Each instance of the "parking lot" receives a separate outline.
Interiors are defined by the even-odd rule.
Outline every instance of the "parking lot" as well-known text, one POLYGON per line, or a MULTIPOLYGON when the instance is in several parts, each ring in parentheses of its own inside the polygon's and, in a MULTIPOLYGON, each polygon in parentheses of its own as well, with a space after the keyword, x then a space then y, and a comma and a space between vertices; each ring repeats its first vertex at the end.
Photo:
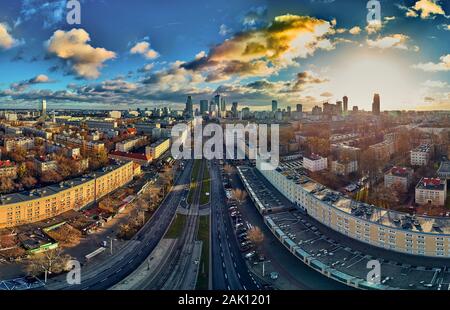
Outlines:
POLYGON ((430 261, 419 257, 405 255, 398 253, 390 253, 391 255, 384 256, 382 251, 374 248, 361 245, 338 233, 324 227, 300 211, 294 209, 290 202, 286 199, 251 168, 240 167, 240 171, 244 179, 244 183, 255 204, 261 213, 268 214, 266 201, 279 201, 284 207, 284 211, 264 216, 264 220, 274 234, 291 253, 316 270, 338 281, 368 289, 429 289, 446 290, 450 289, 450 274, 446 265, 441 261, 435 261, 436 267, 430 266, 430 261), (370 269, 366 266, 370 260, 379 260, 381 268, 380 285, 372 285, 367 283, 366 278, 370 269), (257 201, 262 202, 259 207, 257 201), (298 255, 302 251, 304 256, 298 255), (419 263, 423 260, 423 265, 419 263))

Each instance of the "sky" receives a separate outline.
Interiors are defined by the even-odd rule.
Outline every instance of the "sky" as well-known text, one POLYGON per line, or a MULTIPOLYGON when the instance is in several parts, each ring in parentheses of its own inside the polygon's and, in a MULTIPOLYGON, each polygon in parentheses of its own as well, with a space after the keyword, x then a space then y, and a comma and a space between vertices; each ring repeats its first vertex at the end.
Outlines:
POLYGON ((181 108, 190 94, 196 104, 202 99, 211 99, 217 91, 226 97, 228 105, 235 101, 256 110, 268 108, 272 100, 277 100, 282 108, 300 103, 308 110, 327 101, 333 103, 345 96, 349 96, 349 105, 370 111, 374 93, 380 93, 382 110, 450 110, 450 0, 380 0, 380 21, 368 20, 367 0, 167 0, 80 0, 81 24, 70 25, 67 21, 67 0, 0 0, 0 108, 18 108, 37 107, 40 100, 47 99, 48 108, 107 109, 128 109, 162 107, 181 108))

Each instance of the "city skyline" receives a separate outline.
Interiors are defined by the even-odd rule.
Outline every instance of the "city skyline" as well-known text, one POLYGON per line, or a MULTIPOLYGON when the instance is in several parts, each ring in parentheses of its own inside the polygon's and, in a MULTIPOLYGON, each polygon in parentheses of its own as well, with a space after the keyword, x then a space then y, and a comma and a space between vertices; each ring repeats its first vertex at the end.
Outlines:
POLYGON ((55 1, 50 4, 39 0, 25 0, 12 4, 0 1, 0 55, 2 71, 9 74, 0 76, 0 105, 5 108, 22 108, 46 98, 49 108, 141 108, 167 105, 182 109, 189 94, 197 107, 201 100, 210 100, 217 91, 225 96, 229 105, 236 100, 241 108, 248 106, 253 110, 270 109, 272 100, 277 100, 279 107, 295 106, 300 103, 306 112, 326 101, 334 103, 348 97, 348 106, 371 111, 373 94, 381 94, 381 110, 445 110, 450 108, 449 87, 450 58, 445 39, 449 32, 449 4, 443 1, 421 0, 381 2, 382 22, 368 24, 366 20, 367 11, 365 1, 357 4, 351 1, 285 1, 276 4, 269 1, 262 1, 257 5, 243 1, 232 1, 225 7, 217 1, 180 2, 175 13, 169 5, 148 1, 138 1, 125 10, 119 1, 104 3, 82 0, 82 25, 69 26, 66 22, 65 1, 55 1), (208 15, 207 19, 195 18, 208 15))

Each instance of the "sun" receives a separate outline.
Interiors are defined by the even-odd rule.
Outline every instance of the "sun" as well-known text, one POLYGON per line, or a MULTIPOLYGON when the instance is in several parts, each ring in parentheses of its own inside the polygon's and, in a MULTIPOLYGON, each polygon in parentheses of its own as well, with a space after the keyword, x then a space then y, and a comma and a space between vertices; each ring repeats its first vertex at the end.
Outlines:
POLYGON ((329 89, 338 99, 345 95, 349 96, 351 106, 356 105, 363 109, 370 110, 374 93, 380 94, 382 101, 382 110, 394 110, 401 106, 406 109, 413 108, 418 102, 418 83, 415 76, 411 72, 410 66, 406 60, 401 58, 393 53, 383 52, 373 52, 368 50, 352 54, 347 54, 346 57, 342 57, 331 67, 329 72, 330 78, 329 89))

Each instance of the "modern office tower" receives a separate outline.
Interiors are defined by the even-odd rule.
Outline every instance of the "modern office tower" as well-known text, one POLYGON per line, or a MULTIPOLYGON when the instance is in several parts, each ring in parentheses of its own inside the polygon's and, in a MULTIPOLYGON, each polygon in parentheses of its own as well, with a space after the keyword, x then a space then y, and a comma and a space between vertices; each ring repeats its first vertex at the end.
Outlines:
POLYGON ((314 106, 312 110, 312 114, 315 115, 321 115, 322 113, 322 108, 318 106, 314 106))
POLYGON ((208 112, 208 100, 200 100, 200 114, 207 114, 208 112))
POLYGON ((380 95, 375 93, 372 105, 372 113, 375 115, 380 115, 380 95))
POLYGON ((353 106, 353 110, 352 108, 353 112, 355 112, 355 113, 359 111, 359 110, 358 106, 353 106))
POLYGON ((234 117, 237 117, 238 113, 238 102, 233 102, 232 105, 232 113, 234 117))
POLYGON ((250 115, 250 108, 246 107, 247 108, 243 108, 242 111, 242 118, 244 119, 249 117, 250 115))
POLYGON ((298 112, 302 112, 303 107, 302 104, 297 104, 296 107, 296 111, 298 112))
POLYGON ((349 97, 345 96, 343 98, 343 109, 344 113, 347 113, 348 109, 348 98, 349 97))
POLYGON ((289 117, 291 114, 291 106, 288 106, 287 109, 287 113, 289 117))
POLYGON ((193 109, 192 96, 188 96, 187 99, 186 103, 186 107, 185 111, 187 115, 192 116, 193 116, 193 109))
POLYGON ((46 117, 46 114, 47 106, 45 98, 43 101, 42 99, 41 110, 41 115, 42 117, 46 117))
POLYGON ((276 112, 278 109, 278 102, 275 100, 273 100, 272 103, 272 112, 276 112))
POLYGON ((222 97, 221 100, 221 104, 220 108, 221 112, 223 112, 224 115, 226 111, 226 102, 225 98, 222 97))
POLYGON ((336 104, 336 111, 338 114, 342 114, 343 109, 342 108, 342 101, 337 101, 336 104))

